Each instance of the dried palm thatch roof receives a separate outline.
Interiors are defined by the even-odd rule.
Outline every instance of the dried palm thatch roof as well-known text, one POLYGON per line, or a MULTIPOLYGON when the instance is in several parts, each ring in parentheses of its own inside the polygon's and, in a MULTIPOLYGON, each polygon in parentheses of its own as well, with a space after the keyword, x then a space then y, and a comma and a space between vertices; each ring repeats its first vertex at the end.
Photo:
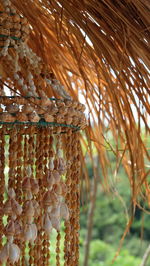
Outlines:
MULTIPOLYGON (((38 55, 42 57, 44 62, 55 74, 73 98, 84 99, 88 108, 88 126, 86 132, 88 140, 93 140, 99 153, 99 158, 104 177, 106 178, 108 161, 105 145, 113 151, 117 158, 117 166, 122 162, 129 177, 134 204, 140 195, 144 199, 150 201, 150 188, 148 182, 148 178, 150 175, 150 169, 145 166, 145 158, 150 159, 146 142, 142 139, 143 126, 147 135, 150 130, 148 118, 150 114, 150 81, 149 77, 150 73, 150 4, 149 0, 71 0, 55 0, 51 1, 45 0, 12 0, 12 2, 19 12, 26 16, 32 28, 32 30, 28 44, 38 55), (105 136, 108 131, 112 132, 116 146, 111 148, 105 136)), ((50 89, 47 87, 47 94, 51 95, 50 89)))

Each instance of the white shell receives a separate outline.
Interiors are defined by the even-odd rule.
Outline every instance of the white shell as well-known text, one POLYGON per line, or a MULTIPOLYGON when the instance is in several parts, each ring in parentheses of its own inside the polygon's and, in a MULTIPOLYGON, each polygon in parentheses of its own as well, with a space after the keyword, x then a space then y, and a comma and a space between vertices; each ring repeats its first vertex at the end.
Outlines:
POLYGON ((53 228, 57 230, 58 231, 60 231, 60 218, 57 218, 53 216, 51 217, 51 221, 53 228))
POLYGON ((34 242, 37 237, 37 228, 35 224, 29 224, 25 226, 24 236, 24 240, 27 241, 31 242, 32 244, 34 242))
POLYGON ((9 246, 9 259, 11 263, 13 263, 18 262, 20 255, 20 251, 19 247, 15 244, 8 244, 9 246))
POLYGON ((8 196, 13 199, 15 198, 16 194, 13 188, 9 188, 8 192, 8 196))
POLYGON ((67 203, 62 202, 60 208, 60 217, 65 219, 67 221, 69 218, 69 210, 66 204, 67 203))
POLYGON ((22 207, 21 206, 16 200, 12 200, 12 211, 17 215, 21 215, 22 211, 22 207))
POLYGON ((52 225, 51 221, 47 212, 44 217, 43 228, 47 234, 50 234, 53 228, 52 225))

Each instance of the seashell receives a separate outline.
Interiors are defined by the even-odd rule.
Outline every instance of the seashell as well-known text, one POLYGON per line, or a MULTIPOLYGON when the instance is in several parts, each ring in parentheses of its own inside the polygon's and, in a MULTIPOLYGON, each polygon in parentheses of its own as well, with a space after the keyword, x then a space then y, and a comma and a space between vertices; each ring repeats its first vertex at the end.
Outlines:
POLYGON ((31 113, 28 115, 29 121, 34 122, 39 122, 40 118, 38 114, 34 112, 35 113, 31 113))
POLYGON ((33 179, 33 178, 30 180, 32 193, 35 195, 39 192, 39 188, 38 181, 37 179, 33 179))
POLYGON ((37 237, 37 228, 35 224, 27 224, 26 226, 25 224, 24 235, 24 239, 25 241, 29 241, 29 242, 33 243, 37 237))
POLYGON ((53 105, 51 105, 51 106, 47 108, 47 112, 52 115, 54 115, 58 112, 58 108, 53 105))
POLYGON ((30 242, 33 244, 37 237, 37 226, 34 224, 29 225, 31 226, 32 234, 32 238, 30 242))
POLYGON ((7 200, 4 205, 3 211, 5 213, 3 214, 10 215, 12 214, 12 204, 11 200, 7 200))
POLYGON ((19 237, 19 239, 22 233, 22 225, 21 221, 17 220, 16 219, 14 223, 15 233, 15 237, 19 237))
POLYGON ((6 111, 8 111, 10 113, 17 113, 19 110, 19 106, 14 104, 11 104, 6 106, 6 111))
POLYGON ((33 217, 35 212, 32 201, 30 201, 32 200, 28 201, 25 203, 25 207, 24 212, 25 216, 31 218, 29 217, 33 217))
POLYGON ((18 261, 20 257, 20 253, 21 253, 19 248, 16 244, 12 243, 13 244, 7 244, 9 245, 8 248, 9 259, 11 263, 13 263, 18 262, 18 261))
POLYGON ((1 116, 1 120, 4 122, 14 122, 16 120, 15 117, 10 114, 6 113, 2 113, 1 116))
POLYGON ((53 172, 49 171, 51 172, 47 172, 49 173, 46 175, 45 174, 44 181, 45 186, 49 188, 50 189, 51 189, 55 182, 54 175, 53 177, 53 172))
POLYGON ((52 227, 58 231, 60 231, 60 218, 57 218, 53 216, 51 218, 52 227))
POLYGON ((43 200, 42 201, 44 206, 46 207, 52 205, 53 201, 52 200, 52 195, 50 191, 49 191, 45 192, 45 193, 43 197, 43 200))
POLYGON ((51 105, 51 103, 48 97, 41 97, 41 106, 46 106, 44 107, 51 105))
POLYGON ((17 14, 15 14, 12 18, 14 23, 15 22, 20 22, 20 18, 21 19, 19 15, 17 14))
POLYGON ((22 183, 22 190, 25 191, 30 191, 31 189, 31 187, 30 178, 27 177, 26 179, 25 177, 22 183))
POLYGON ((8 259, 8 252, 7 243, 2 249, 0 252, 0 259, 1 263, 6 263, 8 259))
POLYGON ((62 195, 62 189, 60 184, 55 184, 53 187, 54 192, 58 195, 62 195))
POLYGON ((5 234, 8 236, 13 236, 15 234, 15 230, 14 221, 9 221, 9 222, 6 227, 5 230, 5 234))
POLYGON ((44 118, 46 122, 54 122, 54 117, 52 115, 48 114, 44 114, 44 118))
POLYGON ((12 199, 15 199, 16 195, 16 194, 13 188, 9 188, 8 192, 8 196, 12 199))
POLYGON ((67 193, 67 187, 65 183, 63 182, 61 182, 62 196, 65 197, 67 193))
POLYGON ((40 206, 39 203, 35 200, 32 201, 35 212, 34 217, 37 217, 35 218, 39 217, 39 216, 41 212, 40 206))
POLYGON ((44 216, 43 228, 47 234, 50 234, 53 228, 52 225, 51 221, 47 212, 44 216))
POLYGON ((28 225, 25 225, 24 234, 24 241, 30 241, 32 238, 32 229, 30 224, 26 224, 28 225))
POLYGON ((53 206, 48 206, 46 209, 47 214, 48 213, 52 213, 51 212, 53 208, 53 206))
POLYGON ((53 174, 55 182, 55 184, 58 184, 60 182, 61 178, 59 173, 56 169, 55 171, 54 169, 53 174))
POLYGON ((54 206, 50 214, 50 218, 55 217, 56 218, 60 218, 60 205, 57 205, 55 208, 54 206))
POLYGON ((21 215, 22 211, 22 207, 21 206, 17 201, 13 199, 12 202, 12 211, 17 215, 21 215))
POLYGON ((50 171, 54 170, 54 158, 52 157, 51 156, 49 165, 50 171))
POLYGON ((27 115, 22 112, 18 112, 16 116, 16 120, 23 122, 24 122, 28 121, 28 119, 27 115))
POLYGON ((27 176, 31 177, 32 173, 32 171, 31 166, 27 166, 26 170, 27 176))
POLYGON ((60 114, 64 115, 67 114, 68 110, 65 106, 62 106, 59 110, 60 114))
POLYGON ((69 219, 69 210, 67 205, 65 204, 67 203, 62 202, 60 206, 60 217, 65 219, 67 222, 69 219))
POLYGON ((26 199, 28 200, 32 200, 33 196, 31 191, 27 191, 26 194, 26 199))
POLYGON ((40 115, 45 113, 46 111, 46 110, 43 106, 43 108, 38 107, 37 109, 36 107, 36 112, 40 115))
POLYGON ((29 114, 33 112, 34 110, 34 109, 31 105, 27 104, 28 105, 24 105, 22 108, 22 112, 26 114, 29 114))
POLYGON ((59 173, 61 175, 65 173, 66 169, 66 163, 63 158, 57 158, 57 160, 56 158, 54 162, 55 168, 59 173))
POLYGON ((64 118, 67 125, 70 125, 72 122, 72 117, 67 117, 67 116, 64 118))

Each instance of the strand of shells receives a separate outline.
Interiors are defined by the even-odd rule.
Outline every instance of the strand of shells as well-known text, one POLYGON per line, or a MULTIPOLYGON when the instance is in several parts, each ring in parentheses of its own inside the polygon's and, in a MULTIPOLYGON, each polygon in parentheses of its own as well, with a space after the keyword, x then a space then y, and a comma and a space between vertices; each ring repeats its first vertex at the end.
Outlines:
MULTIPOLYGON (((32 125, 28 131, 21 125, 11 128, 5 125, 0 127, 0 135, 7 133, 8 135, 9 167, 8 178, 7 199, 3 202, 2 215, 8 216, 5 228, 1 233, 1 238, 4 233, 8 240, 5 245, 1 246, 0 255, 0 262, 5 263, 20 264, 25 265, 25 258, 26 254, 25 247, 27 242, 29 249, 29 264, 41 265, 44 259, 49 266, 50 260, 50 237, 54 228, 57 232, 56 247, 56 266, 60 265, 60 242, 61 236, 60 231, 61 219, 65 220, 65 242, 64 246, 65 258, 65 265, 71 265, 71 261, 77 266, 78 257, 78 241, 79 219, 79 168, 80 168, 78 152, 79 148, 78 139, 72 129, 69 129, 65 135, 61 134, 63 128, 59 127, 54 129, 50 128, 40 128, 36 129, 32 125)), ((4 148, 0 150, 0 156, 5 163, 7 160, 7 153, 4 148)), ((3 187, 6 176, 4 176, 3 187)), ((6 146, 5 142, 2 146, 6 146)))

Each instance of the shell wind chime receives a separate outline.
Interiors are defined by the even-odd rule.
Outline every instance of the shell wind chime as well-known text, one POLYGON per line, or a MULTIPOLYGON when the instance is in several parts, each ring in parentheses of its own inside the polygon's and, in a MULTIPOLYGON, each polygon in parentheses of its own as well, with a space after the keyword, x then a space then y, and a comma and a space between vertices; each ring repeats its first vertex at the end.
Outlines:
POLYGON ((29 26, 28 21, 13 8, 9 0, 1 1, 0 24, 0 54, 1 66, 0 71, 1 75, 0 80, 0 261, 1 265, 51 265, 51 244, 52 246, 51 237, 56 231, 55 248, 53 245, 53 250, 55 249, 55 263, 57 266, 61 265, 60 258, 60 254, 64 253, 64 265, 78 266, 79 252, 79 216, 80 194, 79 181, 80 173, 80 147, 78 130, 84 128, 86 124, 85 118, 83 112, 85 107, 76 101, 72 101, 70 97, 66 92, 61 84, 57 81, 52 73, 47 74, 47 70, 42 61, 27 45, 27 40, 29 36, 29 26), (56 91, 62 98, 48 98, 43 88, 48 88, 56 91), (64 241, 63 250, 60 249, 60 245, 62 232, 62 222, 64 222, 64 241))

